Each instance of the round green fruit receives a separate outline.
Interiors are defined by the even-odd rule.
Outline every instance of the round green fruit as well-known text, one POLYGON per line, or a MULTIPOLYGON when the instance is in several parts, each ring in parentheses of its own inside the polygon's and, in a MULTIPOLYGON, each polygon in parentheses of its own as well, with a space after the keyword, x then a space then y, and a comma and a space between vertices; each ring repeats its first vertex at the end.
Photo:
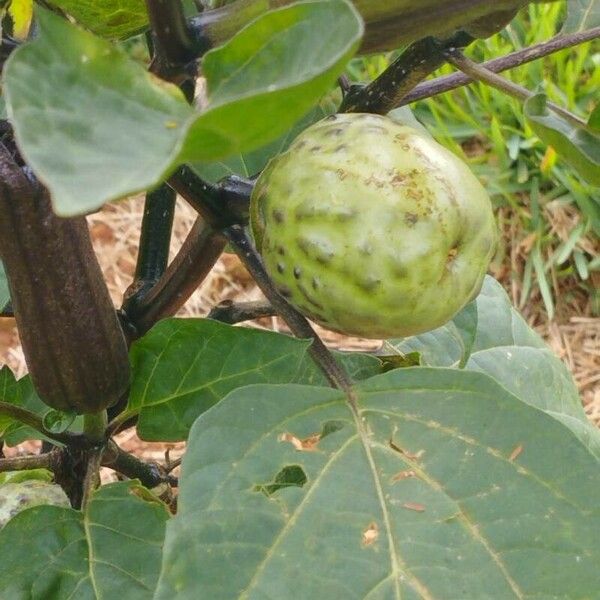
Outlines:
POLYGON ((279 292, 302 313, 322 326, 345 334, 369 338, 382 338, 411 335, 441 327, 478 294, 495 247, 497 232, 489 196, 466 165, 424 133, 379 115, 361 114, 333 115, 305 130, 285 152, 273 159, 257 181, 251 201, 251 221, 256 245, 279 292))

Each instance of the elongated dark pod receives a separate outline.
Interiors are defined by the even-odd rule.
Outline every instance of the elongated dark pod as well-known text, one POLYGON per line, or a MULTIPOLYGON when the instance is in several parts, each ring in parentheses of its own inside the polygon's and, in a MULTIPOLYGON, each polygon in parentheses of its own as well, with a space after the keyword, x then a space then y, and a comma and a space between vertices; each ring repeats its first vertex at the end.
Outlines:
POLYGON ((129 366, 126 342, 91 244, 88 228, 84 217, 65 219, 57 217, 52 211, 48 192, 35 178, 19 166, 5 146, 0 143, 0 254, 8 279, 14 311, 26 361, 35 387, 42 400, 51 407, 60 410, 73 410, 81 414, 98 412, 115 403, 126 390, 129 382, 129 366))

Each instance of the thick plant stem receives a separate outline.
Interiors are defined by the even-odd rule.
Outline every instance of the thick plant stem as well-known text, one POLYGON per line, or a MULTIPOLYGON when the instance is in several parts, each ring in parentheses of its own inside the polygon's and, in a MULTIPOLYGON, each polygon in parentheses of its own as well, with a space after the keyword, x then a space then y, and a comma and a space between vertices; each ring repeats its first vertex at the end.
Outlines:
POLYGON ((158 320, 174 315, 187 300, 209 273, 224 249, 226 242, 223 235, 202 221, 198 219, 192 228, 180 250, 161 278, 153 288, 132 307, 133 311, 127 314, 128 319, 135 329, 135 336, 139 337, 148 331, 158 320))
POLYGON ((96 413, 84 415, 84 434, 90 441, 94 445, 84 455, 86 465, 84 478, 82 484, 81 507, 85 509, 93 492, 100 483, 99 471, 106 442, 107 414, 106 410, 96 413))
MULTIPOLYGON (((483 63, 481 66, 492 72, 498 73, 515 68, 528 63, 542 58, 560 50, 572 47, 595 39, 600 38, 600 26, 586 31, 557 36, 546 42, 541 43, 531 47, 516 51, 505 56, 483 63)), ((420 84, 404 97, 397 106, 402 106, 465 86, 473 82, 473 78, 463 73, 456 73, 445 76, 420 84)))
MULTIPOLYGON (((511 96, 523 101, 527 100, 535 95, 533 92, 508 80, 501 76, 488 70, 484 67, 472 61, 466 57, 458 50, 446 51, 447 60, 457 68, 472 78, 483 82, 511 96)), ((587 124, 583 120, 562 107, 551 102, 547 102, 547 107, 564 118, 577 127, 585 126, 587 124)))
POLYGON ((379 114, 386 114, 399 105, 404 97, 421 81, 446 62, 443 52, 444 48, 465 46, 472 42, 473 38, 467 34, 461 33, 448 40, 441 41, 431 37, 415 42, 375 80, 365 87, 355 87, 345 96, 339 112, 361 112, 379 114))
POLYGON ((103 448, 95 448, 88 452, 86 470, 83 482, 82 489, 81 508, 85 509, 95 489, 99 486, 100 482, 99 470, 101 465, 102 456, 103 452, 103 448))
POLYGON ((172 227, 175 209, 176 194, 174 190, 164 183, 157 189, 146 194, 135 276, 133 282, 125 293, 125 301, 122 309, 129 315, 133 315, 136 305, 158 281, 167 268, 172 227))
POLYGON ((59 463, 62 451, 58 449, 56 449, 44 454, 41 454, 15 457, 13 458, 0 458, 0 472, 39 469, 47 469, 51 471, 55 471, 59 463))
POLYGON ((146 5, 156 48, 156 53, 165 62, 167 67, 179 67, 194 59, 193 50, 193 43, 187 25, 181 0, 146 0, 146 5))
POLYGON ((171 485, 177 485, 177 479, 171 476, 157 464, 144 462, 123 450, 114 441, 109 441, 107 448, 102 460, 102 464, 130 478, 139 479, 142 484, 149 488, 153 488, 163 483, 168 483, 171 485))
POLYGON ((295 310, 275 288, 263 266, 261 258, 253 246, 247 232, 238 224, 225 229, 224 233, 240 259, 254 279, 258 286, 277 312, 285 321, 295 336, 304 339, 312 339, 312 343, 309 349, 310 355, 322 371, 332 386, 342 390, 347 394, 351 393, 352 380, 342 366, 338 363, 308 322, 305 317, 295 310))

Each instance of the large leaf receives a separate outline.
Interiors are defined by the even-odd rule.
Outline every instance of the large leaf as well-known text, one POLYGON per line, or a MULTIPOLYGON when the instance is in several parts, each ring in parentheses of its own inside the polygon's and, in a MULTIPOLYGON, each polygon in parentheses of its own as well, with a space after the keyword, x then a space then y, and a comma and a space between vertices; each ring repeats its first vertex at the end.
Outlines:
POLYGON ((320 598, 375 599, 400 598, 593 598, 600 587, 600 562, 598 460, 560 423, 519 400, 483 374, 457 370, 418 368, 391 372, 360 384, 356 392, 358 409, 349 406, 338 391, 299 386, 251 386, 236 391, 197 420, 191 432, 181 478, 178 516, 168 524, 163 565, 155 600, 293 598, 297 600, 320 598))
POLYGON ((156 584, 161 557, 165 525, 169 515, 166 507, 135 482, 121 482, 102 487, 96 492, 84 513, 66 508, 42 506, 26 510, 15 517, 0 531, 0 597, 13 600, 48 600, 124 598, 146 600, 151 597, 156 584))
POLYGON ((10 300, 10 294, 9 290, 8 283, 2 262, 0 260, 0 313, 2 310, 10 300))
MULTIPOLYGON (((17 380, 9 367, 4 366, 0 368, 0 401, 24 408, 40 416, 44 415, 51 409, 43 403, 36 392, 28 375, 17 380)), ((13 446, 27 440, 47 439, 42 433, 5 415, 0 414, 0 437, 7 445, 13 446)))
POLYGON ((596 186, 600 186, 600 133, 589 126, 576 126, 568 121, 563 117, 547 108, 547 95, 540 93, 528 99, 524 105, 525 114, 532 128, 541 140, 555 149, 557 153, 589 183, 596 186))
POLYGON ((145 0, 50 0, 51 4, 63 10, 71 16, 79 23, 98 35, 108 38, 123 39, 141 32, 148 26, 148 17, 145 0))
POLYGON ((600 27, 600 0, 568 0, 568 16, 561 31, 562 34, 568 34, 591 29, 596 27, 600 27))
POLYGON ((403 353, 419 351, 425 364, 433 366, 454 366, 486 373, 523 401, 545 411, 571 428, 590 450, 600 457, 600 432, 589 422, 581 404, 577 389, 567 368, 545 345, 536 333, 531 330, 516 310, 511 306, 509 298, 500 284, 488 276, 477 299, 443 327, 428 333, 403 340, 390 341, 391 347, 403 353), (472 344, 467 351, 468 336, 473 336, 472 344))
POLYGON ((5 85, 8 110, 20 149, 30 165, 50 189, 56 213, 67 216, 94 211, 104 203, 156 185, 180 162, 213 161, 257 148, 280 136, 308 111, 331 86, 358 45, 363 24, 348 0, 309 0, 267 13, 254 21, 222 47, 207 53, 202 68, 207 81, 209 105, 200 115, 188 106, 178 88, 155 79, 123 52, 106 41, 76 27, 46 11, 39 10, 41 37, 15 52, 5 66, 5 85))
POLYGON ((203 72, 207 81, 208 109, 192 124, 183 149, 182 161, 210 161, 258 147, 280 136, 313 107, 318 99, 330 88, 357 48, 363 31, 362 20, 348 0, 306 0, 262 15, 223 46, 206 54, 203 61, 203 72))
MULTIPOLYGON (((306 353, 310 342, 271 332, 232 326, 205 319, 171 319, 161 321, 143 338, 134 344, 131 351, 132 371, 132 384, 127 414, 139 414, 138 433, 142 439, 154 441, 174 441, 185 440, 195 419, 235 388, 254 383, 302 383, 325 386, 325 379, 306 353)), ((376 357, 353 353, 348 355, 345 361, 353 376, 364 378, 380 373, 381 363, 376 357)))
POLYGON ((431 332, 400 340, 390 340, 389 344, 403 353, 417 351, 421 353, 425 364, 432 366, 464 366, 472 352, 503 346, 526 346, 544 349, 544 344, 540 337, 529 327, 517 311, 513 308, 507 295, 501 285, 490 276, 486 276, 480 293, 477 298, 445 325, 431 332))
POLYGON ((104 202, 150 186, 168 169, 179 150, 182 126, 193 112, 176 86, 161 83, 110 43, 81 30, 46 11, 39 11, 41 37, 16 51, 7 62, 5 68, 5 90, 9 115, 14 125, 17 141, 28 162, 51 190, 55 211, 63 216, 96 210, 104 202))

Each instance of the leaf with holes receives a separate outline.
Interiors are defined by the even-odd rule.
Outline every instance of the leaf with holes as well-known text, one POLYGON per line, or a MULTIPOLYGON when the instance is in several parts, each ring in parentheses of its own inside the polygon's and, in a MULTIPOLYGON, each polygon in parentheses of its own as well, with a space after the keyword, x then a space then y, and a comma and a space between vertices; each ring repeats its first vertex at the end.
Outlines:
POLYGON ((250 386, 236 391, 197 420, 191 432, 182 471, 178 515, 167 525, 164 558, 155 600, 292 598, 299 600, 319 598, 509 598, 592 597, 600 587, 600 562, 598 461, 564 425, 512 395, 486 375, 462 370, 411 368, 376 376, 356 387, 356 400, 349 403, 338 390, 299 386, 250 386))
POLYGON ((166 522, 169 516, 166 507, 146 490, 134 482, 122 482, 104 486, 96 492, 84 513, 67 508, 40 506, 26 510, 15 517, 0 531, 0 598, 42 600, 76 598, 94 599, 123 597, 129 600, 146 600, 151 597, 156 585, 166 522))
POLYGON ((124 39, 141 32, 148 27, 148 17, 145 0, 51 0, 50 4, 68 13, 74 20, 100 36, 115 39, 124 39))
MULTIPOLYGON (((131 352, 132 368, 132 383, 128 408, 124 416, 139 414, 138 433, 142 439, 150 441, 178 441, 185 440, 195 419, 236 388, 255 383, 281 384, 294 382, 316 385, 325 385, 324 377, 307 354, 309 342, 276 333, 227 325, 207 319, 169 319, 159 323, 143 338, 134 344, 131 352)), ((360 379, 380 373, 381 362, 373 356, 350 353, 340 355, 353 377, 360 379)))

